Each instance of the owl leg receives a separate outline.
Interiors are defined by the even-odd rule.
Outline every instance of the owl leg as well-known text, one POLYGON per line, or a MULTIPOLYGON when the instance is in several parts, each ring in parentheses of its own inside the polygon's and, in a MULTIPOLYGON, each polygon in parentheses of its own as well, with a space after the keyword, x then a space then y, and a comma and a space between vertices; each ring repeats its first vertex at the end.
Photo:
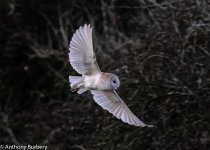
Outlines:
POLYGON ((71 90, 72 92, 76 92, 80 90, 80 89, 84 87, 83 85, 83 81, 80 82, 75 84, 71 86, 71 90))
POLYGON ((69 76, 69 80, 71 88, 72 93, 73 92, 78 92, 76 93, 80 94, 84 93, 87 89, 85 89, 84 84, 84 77, 74 76, 69 76))

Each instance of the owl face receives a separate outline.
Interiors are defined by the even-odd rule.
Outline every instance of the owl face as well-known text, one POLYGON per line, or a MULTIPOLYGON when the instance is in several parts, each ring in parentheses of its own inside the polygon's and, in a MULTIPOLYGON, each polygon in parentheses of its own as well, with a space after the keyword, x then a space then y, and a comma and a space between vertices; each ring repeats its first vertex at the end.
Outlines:
POLYGON ((100 90, 115 90, 119 88, 120 84, 119 78, 115 75, 111 73, 106 73, 102 72, 99 77, 99 79, 97 83, 97 89, 100 90))
POLYGON ((120 84, 120 83, 119 79, 116 75, 112 74, 110 80, 110 85, 113 90, 115 90, 119 88, 120 84))

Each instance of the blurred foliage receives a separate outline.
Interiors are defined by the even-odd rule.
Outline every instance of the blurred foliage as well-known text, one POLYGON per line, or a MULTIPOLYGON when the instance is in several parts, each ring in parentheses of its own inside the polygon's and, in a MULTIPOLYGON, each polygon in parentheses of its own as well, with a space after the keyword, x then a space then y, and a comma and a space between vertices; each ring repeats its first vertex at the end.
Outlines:
POLYGON ((181 149, 190 150, 194 149, 198 150, 210 149, 210 36, 210 2, 206 0, 135 0, 131 1, 121 0, 50 0, 0 0, 0 111, 0 144, 38 144, 47 145, 50 150, 83 150, 87 149, 104 150, 110 149, 115 150, 143 150, 147 149, 156 150, 170 150, 181 149), (68 80, 68 75, 77 75, 69 64, 68 57, 68 45, 72 35, 78 27, 90 22, 94 27, 94 47, 99 65, 102 70, 115 73, 120 77, 121 83, 119 94, 138 117, 146 123, 155 125, 155 128, 140 128, 127 125, 118 120, 95 104, 89 92, 79 95, 70 92, 68 80))

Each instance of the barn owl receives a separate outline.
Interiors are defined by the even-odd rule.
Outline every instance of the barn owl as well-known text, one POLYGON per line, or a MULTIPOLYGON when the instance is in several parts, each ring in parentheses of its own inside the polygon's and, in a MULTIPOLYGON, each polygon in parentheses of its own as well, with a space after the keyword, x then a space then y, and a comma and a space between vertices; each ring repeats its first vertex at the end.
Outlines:
POLYGON ((135 116, 126 105, 123 101, 118 95, 115 90, 119 88, 120 84, 119 78, 115 75, 111 73, 102 72, 99 68, 97 64, 95 55, 93 50, 92 31, 93 28, 89 25, 85 25, 76 30, 70 42, 69 49, 69 57, 70 63, 74 70, 83 76, 69 76, 70 85, 73 91, 77 91, 77 93, 81 94, 86 91, 90 90, 96 103, 100 105, 104 109, 108 111, 118 118, 122 120, 122 121, 131 125, 143 127, 152 127, 152 125, 148 125, 144 123, 135 116))

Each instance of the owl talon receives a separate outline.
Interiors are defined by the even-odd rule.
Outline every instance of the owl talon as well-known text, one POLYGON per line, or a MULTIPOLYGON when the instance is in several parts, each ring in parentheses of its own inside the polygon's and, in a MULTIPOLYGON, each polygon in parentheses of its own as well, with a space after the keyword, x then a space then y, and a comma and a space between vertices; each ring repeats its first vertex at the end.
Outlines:
POLYGON ((72 93, 73 92, 75 92, 79 91, 79 88, 71 88, 72 93))

